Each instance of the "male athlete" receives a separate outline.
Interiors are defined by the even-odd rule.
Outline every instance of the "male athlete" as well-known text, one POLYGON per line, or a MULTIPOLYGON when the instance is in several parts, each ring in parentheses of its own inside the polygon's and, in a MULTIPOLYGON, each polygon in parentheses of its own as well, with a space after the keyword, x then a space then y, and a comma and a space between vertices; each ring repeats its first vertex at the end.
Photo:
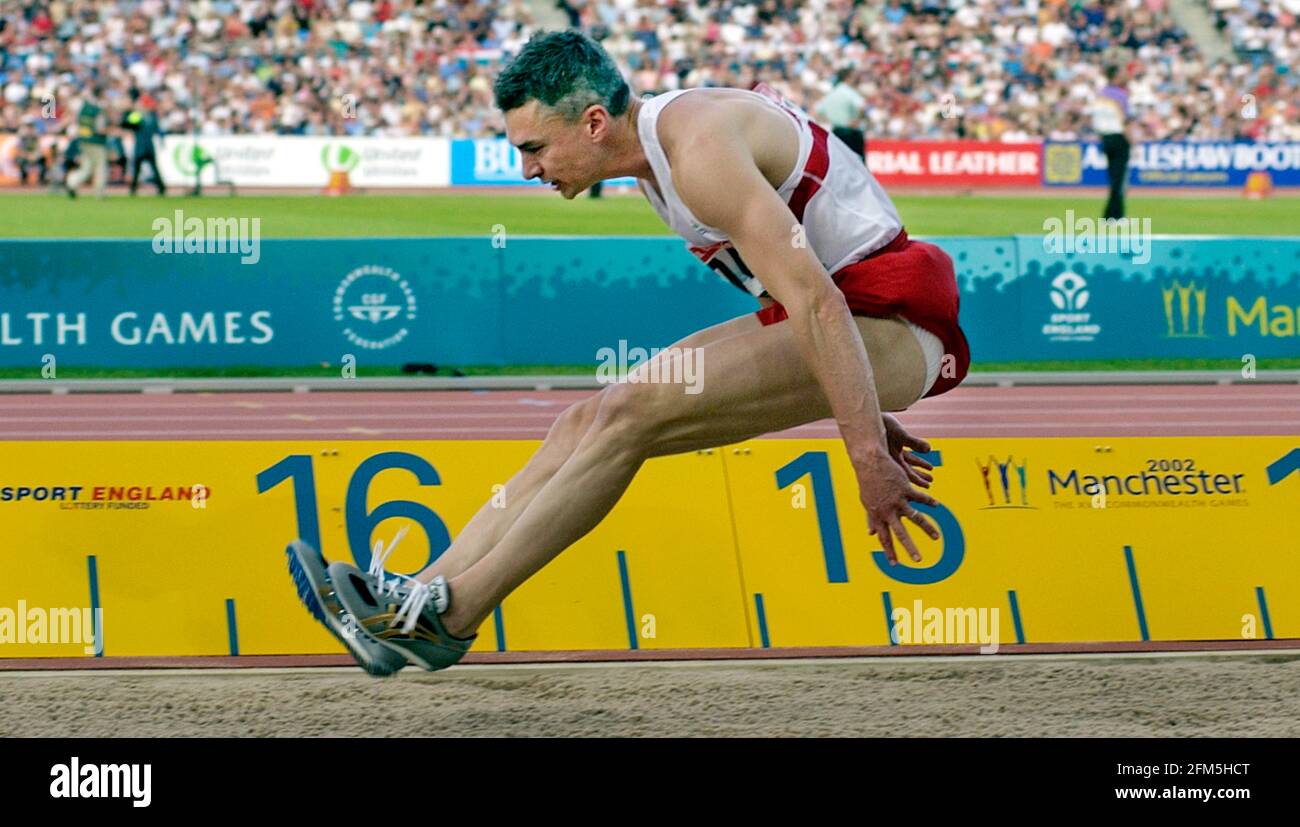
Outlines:
POLYGON ((920 561, 905 520, 937 540, 938 532, 912 503, 938 504, 921 488, 930 487, 932 465, 911 452, 930 449, 886 414, 957 386, 967 371, 970 351, 958 323, 958 292, 950 258, 935 246, 909 240, 888 197, 851 149, 770 90, 691 89, 642 100, 634 97, 604 49, 578 32, 564 31, 534 37, 496 80, 496 102, 505 114, 508 138, 522 153, 525 176, 547 182, 569 200, 608 177, 633 176, 664 221, 686 239, 691 252, 759 300, 761 310, 690 335, 655 358, 672 360, 702 347, 709 376, 701 392, 687 394, 680 385, 631 382, 612 385, 563 412, 530 462, 505 487, 505 509, 484 505, 440 558, 413 578, 384 572, 383 564, 396 543, 377 543, 369 573, 342 562, 326 567, 318 552, 296 541, 289 549, 290 567, 304 602, 372 675, 390 674, 410 662, 431 670, 456 664, 473 642, 476 630, 508 594, 602 521, 648 458, 729 444, 834 416, 856 474, 870 533, 878 538, 891 564, 897 563, 895 542, 920 561))

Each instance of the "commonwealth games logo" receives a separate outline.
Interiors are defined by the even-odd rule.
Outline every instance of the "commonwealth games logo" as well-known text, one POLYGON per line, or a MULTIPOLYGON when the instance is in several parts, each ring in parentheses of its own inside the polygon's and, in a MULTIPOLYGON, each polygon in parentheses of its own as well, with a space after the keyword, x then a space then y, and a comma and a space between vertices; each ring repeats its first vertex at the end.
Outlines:
POLYGON ((1206 310, 1207 290, 1203 285, 1199 287, 1191 279, 1185 286, 1175 279, 1168 287, 1162 285, 1161 290, 1168 337, 1175 338, 1207 338, 1204 328, 1206 310))
POLYGON ((1004 462, 990 455, 984 464, 977 457, 975 461, 981 475, 989 504, 981 509, 996 508, 1036 508, 1029 504, 1027 497, 1027 459, 1023 458, 1017 463, 1013 456, 1008 456, 1004 462), (995 468, 997 472, 997 482, 1000 486, 1001 502, 995 502, 994 482, 990 479, 995 468), (1018 482, 1018 500, 1013 503, 1012 490, 1014 483, 1018 482), (1014 470, 1016 478, 1014 482, 1011 475, 1014 470))
POLYGON ((339 284, 333 297, 333 313, 335 320, 344 324, 343 334, 352 343, 365 349, 378 350, 398 344, 410 334, 405 322, 416 319, 417 305, 414 293, 408 282, 396 272, 386 267, 367 265, 350 271, 339 284))

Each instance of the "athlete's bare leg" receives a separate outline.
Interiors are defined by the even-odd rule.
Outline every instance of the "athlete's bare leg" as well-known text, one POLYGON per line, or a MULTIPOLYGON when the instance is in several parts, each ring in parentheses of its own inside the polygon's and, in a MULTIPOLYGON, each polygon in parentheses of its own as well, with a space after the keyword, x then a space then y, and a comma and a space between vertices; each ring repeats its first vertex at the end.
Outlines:
MULTIPOLYGON (((563 452, 558 447, 527 481, 533 485, 546 476, 486 553, 449 580, 454 600, 443 621, 451 634, 468 637, 509 593, 597 525, 616 503, 644 461, 651 457, 728 444, 824 418, 831 414, 813 373, 798 352, 792 325, 783 322, 762 328, 752 316, 745 331, 703 345, 703 391, 689 395, 682 384, 629 383, 609 386, 570 424, 575 429, 589 418, 585 429, 558 468, 550 467, 563 452)), ((920 396, 925 376, 924 356, 913 333, 898 319, 856 318, 871 362, 881 408, 885 411, 904 409, 920 396)), ((485 530, 475 544, 485 543, 491 534, 485 530)))
MULTIPOLYGON (((601 402, 601 394, 596 394, 567 408, 555 421, 542 445, 522 470, 514 475, 495 499, 502 507, 489 500, 470 520, 440 557, 416 576, 427 583, 438 575, 451 579, 463 572, 485 555, 499 542, 543 486, 566 462, 593 421, 601 402)), ((762 326, 752 313, 692 333, 663 352, 684 348, 697 348, 762 326)))

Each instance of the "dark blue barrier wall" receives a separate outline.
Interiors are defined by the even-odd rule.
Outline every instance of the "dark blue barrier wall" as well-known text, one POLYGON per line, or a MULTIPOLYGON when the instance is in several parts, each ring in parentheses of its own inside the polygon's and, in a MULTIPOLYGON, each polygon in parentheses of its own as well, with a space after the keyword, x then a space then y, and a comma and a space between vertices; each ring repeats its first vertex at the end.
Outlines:
MULTIPOLYGON (((1128 183, 1133 186, 1171 187, 1202 186, 1241 187, 1252 172, 1267 172, 1277 186, 1300 186, 1300 142, 1275 142, 1183 141, 1179 142, 1147 142, 1133 145, 1128 172, 1128 183)), ((1108 185, 1107 162, 1099 142, 1049 142, 1043 144, 1043 183, 1048 186, 1108 185)))
MULTIPOLYGON (((62 364, 122 367, 337 364, 350 352, 361 366, 416 361, 464 364, 594 363, 597 350, 627 340, 631 347, 665 346, 695 330, 751 310, 756 304, 694 260, 675 238, 511 238, 500 249, 488 238, 263 241, 257 263, 241 264, 239 254, 154 254, 150 241, 0 241, 0 365, 33 367, 50 353, 62 364)), ((1300 239, 1156 238, 1146 255, 1048 253, 1038 237, 933 239, 954 257, 963 296, 962 318, 977 361, 1186 356, 1300 356, 1300 239)))

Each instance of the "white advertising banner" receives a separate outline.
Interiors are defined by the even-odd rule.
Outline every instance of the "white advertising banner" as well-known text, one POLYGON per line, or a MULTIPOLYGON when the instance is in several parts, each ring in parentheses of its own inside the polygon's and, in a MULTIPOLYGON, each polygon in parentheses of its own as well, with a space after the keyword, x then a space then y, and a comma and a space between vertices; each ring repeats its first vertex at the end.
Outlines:
POLYGON ((379 137, 250 135, 201 137, 170 135, 164 138, 157 157, 164 180, 170 184, 191 185, 197 172, 204 186, 226 181, 241 187, 292 187, 325 188, 333 171, 346 171, 353 187, 444 187, 450 184, 450 143, 446 138, 418 137, 386 138, 379 137))

